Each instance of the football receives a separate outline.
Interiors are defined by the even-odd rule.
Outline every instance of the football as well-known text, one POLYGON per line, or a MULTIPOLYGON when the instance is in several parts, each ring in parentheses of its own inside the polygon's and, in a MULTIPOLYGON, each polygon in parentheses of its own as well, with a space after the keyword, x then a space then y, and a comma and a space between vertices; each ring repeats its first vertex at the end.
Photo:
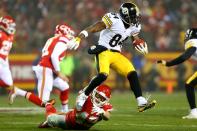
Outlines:
POLYGON ((133 42, 133 46, 136 47, 138 45, 142 45, 140 44, 145 45, 145 41, 142 39, 135 39, 133 42))

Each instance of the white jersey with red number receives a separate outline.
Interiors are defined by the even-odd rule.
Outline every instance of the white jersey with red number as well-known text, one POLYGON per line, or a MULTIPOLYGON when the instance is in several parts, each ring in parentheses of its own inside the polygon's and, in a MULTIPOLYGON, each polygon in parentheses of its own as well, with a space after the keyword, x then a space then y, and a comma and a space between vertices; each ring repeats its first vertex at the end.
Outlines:
POLYGON ((12 47, 13 39, 13 35, 9 35, 4 32, 0 30, 0 58, 4 60, 6 60, 8 57, 10 51, 12 47))
POLYGON ((14 35, 9 35, 4 32, 0 30, 0 80, 2 81, 0 85, 0 86, 4 87, 8 87, 13 85, 13 82, 10 69, 9 67, 8 58, 9 53, 11 48, 12 48, 13 36, 14 35))
MULTIPOLYGON (((66 127, 67 125, 69 129, 88 129, 98 122, 102 120, 102 119, 98 113, 99 112, 94 112, 93 109, 94 106, 91 100, 91 97, 89 96, 84 105, 82 109, 82 111, 77 112, 75 108, 73 111, 71 111, 66 114, 66 127)), ((98 107, 104 110, 105 111, 111 111, 113 110, 113 106, 109 103, 104 104, 102 107, 98 107)))
POLYGON ((103 16, 102 20, 105 24, 106 25, 106 29, 102 30, 100 34, 100 38, 99 39, 98 44, 103 46, 109 49, 118 50, 116 51, 121 51, 123 41, 127 39, 127 38, 131 36, 135 36, 138 35, 141 29, 141 25, 139 24, 134 25, 130 25, 130 27, 126 28, 122 20, 121 19, 120 15, 117 13, 108 13, 103 16))
POLYGON ((50 68, 51 69, 56 71, 60 71, 59 62, 63 59, 66 54, 67 46, 67 42, 71 41, 69 40, 71 39, 66 36, 60 35, 59 35, 48 39, 43 49, 42 50, 42 55, 41 59, 39 63, 39 65, 50 68))

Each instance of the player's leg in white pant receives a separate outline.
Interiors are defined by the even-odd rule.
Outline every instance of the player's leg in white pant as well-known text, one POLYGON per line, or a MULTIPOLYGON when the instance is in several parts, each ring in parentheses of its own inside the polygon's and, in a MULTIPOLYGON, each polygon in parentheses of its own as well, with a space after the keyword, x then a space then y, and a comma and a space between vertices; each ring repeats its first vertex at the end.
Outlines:
POLYGON ((62 115, 52 114, 53 115, 49 115, 47 118, 47 122, 50 127, 59 127, 63 129, 66 129, 67 128, 66 125, 65 119, 66 121, 65 116, 66 115, 62 115))
POLYGON ((61 101, 62 107, 61 111, 63 112, 67 112, 68 110, 68 100, 69 90, 69 86, 67 82, 58 77, 54 79, 53 85, 61 91, 60 95, 60 99, 61 101))
POLYGON ((38 80, 38 86, 37 84, 38 94, 39 98, 43 101, 44 101, 44 102, 49 100, 50 98, 50 94, 52 90, 53 84, 53 73, 51 69, 45 67, 39 66, 37 66, 36 69, 34 68, 35 73, 38 80))
POLYGON ((4 66, 6 65, 2 66, 4 65, 0 65, 0 79, 4 82, 7 87, 8 85, 8 87, 13 85, 13 81, 11 73, 9 66, 4 66))

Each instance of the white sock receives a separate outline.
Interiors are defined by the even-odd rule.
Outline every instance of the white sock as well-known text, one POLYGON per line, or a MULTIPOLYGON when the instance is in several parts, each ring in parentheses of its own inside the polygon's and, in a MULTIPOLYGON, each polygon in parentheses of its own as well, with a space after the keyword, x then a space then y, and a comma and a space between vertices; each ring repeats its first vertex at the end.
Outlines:
POLYGON ((25 91, 16 87, 15 88, 15 94, 21 96, 25 97, 25 96, 27 92, 28 91, 25 91))
POLYGON ((62 110, 60 111, 64 112, 68 112, 68 104, 63 104, 62 106, 62 110))
POLYGON ((137 102, 139 107, 140 106, 148 103, 147 102, 147 101, 144 97, 140 96, 141 97, 137 97, 137 102))

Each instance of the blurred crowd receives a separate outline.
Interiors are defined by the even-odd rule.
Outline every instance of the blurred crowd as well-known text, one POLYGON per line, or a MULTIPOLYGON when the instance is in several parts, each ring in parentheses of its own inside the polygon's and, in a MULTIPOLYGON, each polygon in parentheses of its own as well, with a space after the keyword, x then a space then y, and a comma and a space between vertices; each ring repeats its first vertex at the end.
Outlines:
MULTIPOLYGON (((118 12, 121 3, 125 2, 127 0, 0 0, 0 16, 6 15, 8 14, 12 16, 16 19, 17 27, 16 37, 14 46, 11 53, 34 53, 39 52, 42 47, 47 39, 54 34, 54 29, 57 24, 62 22, 66 22, 74 28, 77 33, 89 25, 101 19, 104 14, 108 12, 118 12)), ((149 46, 149 52, 158 52, 183 51, 183 47, 184 33, 188 27, 197 27, 197 7, 196 9, 197 1, 195 0, 129 0, 136 3, 140 9, 141 17, 142 31, 140 35, 146 40, 149 46)), ((81 68, 76 68, 75 72, 79 72, 84 71, 84 76, 80 78, 88 80, 92 77, 89 76, 93 75, 92 70, 95 69, 93 64, 93 58, 86 53, 87 48, 92 44, 96 44, 98 39, 98 34, 90 35, 90 36, 87 40, 82 42, 80 49, 78 49, 77 53, 73 53, 75 57, 74 61, 78 64, 76 66, 81 68), (80 59, 80 62, 76 61, 80 59)), ((124 49, 125 52, 130 51, 131 46, 126 45, 124 49)), ((133 53, 134 57, 136 55, 133 53)))
MULTIPOLYGON (((16 20, 17 24, 16 43, 15 51, 20 53, 24 53, 36 50, 42 47, 46 40, 49 36, 53 35, 55 25, 61 22, 65 22, 71 25, 75 29, 77 33, 84 28, 100 19, 107 12, 117 12, 122 2, 126 0, 62 0, 34 0, 30 1, 26 0, 1 0, 0 5, 0 16, 4 15, 9 14, 13 16, 16 20)), ((182 42, 183 32, 189 27, 197 25, 197 11, 196 4, 197 6, 197 1, 193 0, 181 0, 177 1, 171 0, 133 0, 139 6, 141 14, 141 22, 143 26, 141 34, 148 43, 152 51, 170 51, 179 50, 183 47, 179 46, 182 42)), ((88 43, 95 43, 98 38, 94 38, 93 36, 88 39, 88 43)), ((86 44, 82 46, 86 46, 86 44)))

